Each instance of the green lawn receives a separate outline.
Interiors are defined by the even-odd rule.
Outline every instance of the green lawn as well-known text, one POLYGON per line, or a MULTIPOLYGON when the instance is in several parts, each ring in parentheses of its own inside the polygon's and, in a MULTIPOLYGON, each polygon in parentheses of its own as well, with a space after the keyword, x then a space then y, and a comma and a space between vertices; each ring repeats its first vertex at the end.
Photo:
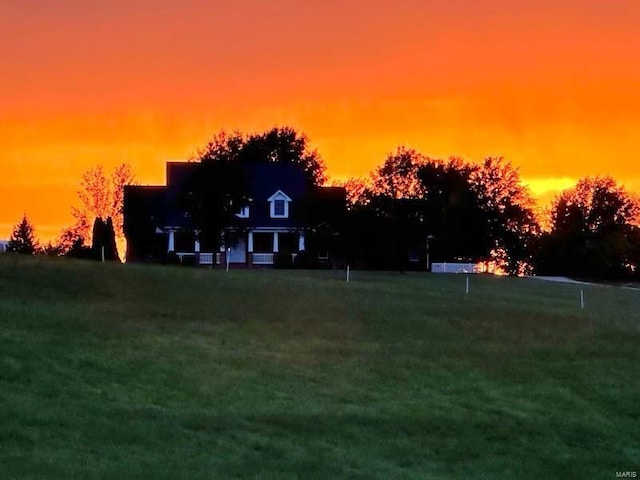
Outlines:
POLYGON ((448 478, 612 479, 618 471, 640 471, 640 291, 600 287, 585 288, 587 309, 579 309, 579 287, 524 279, 471 277, 471 295, 464 296, 464 276, 354 272, 348 285, 339 271, 213 271, 174 267, 107 265, 71 261, 0 256, 0 478, 142 478, 146 479, 249 478, 448 478))

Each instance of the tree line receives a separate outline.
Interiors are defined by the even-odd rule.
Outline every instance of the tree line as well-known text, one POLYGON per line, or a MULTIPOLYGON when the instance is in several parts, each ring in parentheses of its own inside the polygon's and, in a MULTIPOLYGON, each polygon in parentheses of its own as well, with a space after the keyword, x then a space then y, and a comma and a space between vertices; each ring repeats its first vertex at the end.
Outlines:
MULTIPOLYGON (((560 193, 546 211, 538 208, 518 169, 503 157, 488 157, 476 164, 457 157, 443 159, 433 158, 401 145, 367 176, 334 183, 345 187, 347 194, 347 216, 335 222, 323 221, 311 226, 312 233, 329 241, 350 265, 360 268, 406 269, 416 265, 426 269, 427 257, 439 261, 485 262, 511 275, 532 273, 607 278, 637 278, 640 261, 640 201, 611 177, 589 177, 579 180, 575 186, 560 193)), ((306 136, 289 127, 276 127, 260 133, 220 132, 190 159, 200 165, 200 173, 187 183, 180 201, 201 234, 219 240, 220 229, 235 222, 237 209, 249 201, 238 166, 243 162, 271 162, 298 165, 305 173, 309 184, 319 186, 327 183, 326 166, 318 152, 310 147, 306 136)), ((84 173, 78 194, 79 206, 72 208, 75 224, 64 230, 57 242, 40 249, 44 253, 73 256, 96 255, 96 249, 107 245, 112 252, 113 237, 122 237, 122 194, 124 185, 135 182, 131 167, 123 163, 108 176, 100 165, 84 173)), ((29 238, 26 216, 14 231, 9 249, 31 254, 39 250, 28 242, 19 243, 18 238, 29 238)))
POLYGON ((344 183, 349 193, 352 234, 361 238, 350 242, 358 251, 351 252, 352 260, 380 268, 400 268, 407 266, 406 251, 412 248, 430 249, 432 258, 442 261, 484 262, 512 275, 520 274, 561 275, 601 278, 637 278, 640 261, 640 203, 635 195, 628 192, 611 177, 587 177, 578 181, 575 187, 563 191, 554 199, 550 208, 542 210, 537 207, 517 168, 501 157, 488 157, 479 163, 467 162, 460 158, 434 159, 406 147, 399 147, 367 177, 350 179, 344 183), (374 238, 374 242, 365 242, 365 238, 374 238))

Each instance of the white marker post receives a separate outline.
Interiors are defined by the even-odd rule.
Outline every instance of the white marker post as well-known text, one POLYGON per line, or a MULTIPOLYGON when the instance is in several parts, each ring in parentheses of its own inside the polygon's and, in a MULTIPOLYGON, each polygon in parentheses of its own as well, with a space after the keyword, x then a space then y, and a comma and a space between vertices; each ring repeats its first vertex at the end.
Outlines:
POLYGON ((347 265, 346 276, 346 282, 349 283, 350 281, 350 267, 351 266, 347 265))
POLYGON ((226 269, 227 273, 229 271, 230 261, 230 248, 227 248, 226 261, 226 269))
POLYGON ((101 248, 101 258, 103 264, 105 261, 105 248, 103 245, 101 248))
POLYGON ((580 292, 580 300, 581 308, 584 309, 585 307, 585 301, 584 292, 583 288, 580 292))
POLYGON ((466 277, 466 288, 465 292, 468 296, 470 289, 470 284, 469 277, 466 277))

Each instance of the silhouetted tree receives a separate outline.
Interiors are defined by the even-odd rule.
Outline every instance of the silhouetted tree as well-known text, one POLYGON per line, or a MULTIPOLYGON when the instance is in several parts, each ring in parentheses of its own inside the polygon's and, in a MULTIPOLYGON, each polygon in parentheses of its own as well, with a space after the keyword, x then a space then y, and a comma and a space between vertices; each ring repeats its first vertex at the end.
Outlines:
POLYGON ((234 244, 243 222, 235 215, 241 208, 249 205, 249 200, 245 177, 239 161, 218 160, 199 163, 192 176, 185 182, 179 202, 182 210, 186 212, 198 233, 201 242, 205 242, 216 251, 222 241, 226 244, 234 244), (232 230, 224 227, 237 227, 232 230))
POLYGON ((180 202, 181 208, 190 218, 201 240, 216 250, 222 240, 221 233, 226 236, 225 243, 233 243, 236 236, 242 232, 243 221, 235 216, 239 209, 248 205, 249 201, 246 182, 242 167, 242 163, 275 163, 299 166, 305 174, 310 186, 319 185, 325 181, 325 165, 317 151, 309 149, 307 137, 288 127, 275 127, 263 133, 254 133, 246 136, 238 132, 229 133, 221 131, 192 159, 199 163, 194 173, 184 184, 180 202), (235 227, 230 230, 223 227, 235 227))
POLYGON ((46 245, 44 245, 40 251, 40 253, 47 256, 56 257, 62 255, 63 253, 61 246, 57 243, 48 242, 46 245))
POLYGON ((431 243, 433 252, 440 261, 454 261, 459 260, 470 261, 487 260, 490 256, 492 242, 487 213, 477 191, 473 187, 473 180, 480 167, 467 163, 456 157, 452 157, 446 161, 429 159, 419 170, 418 176, 425 194, 425 234, 434 237, 431 243))
POLYGON ((211 141, 192 159, 203 163, 214 162, 264 162, 297 165, 304 171, 311 185, 322 185, 326 180, 325 172, 326 167, 317 150, 312 150, 309 146, 308 138, 291 127, 275 127, 262 133, 253 133, 246 136, 237 131, 230 133, 222 131, 215 135, 211 141))
POLYGON ((427 159, 415 150, 400 146, 395 153, 388 154, 384 163, 373 172, 372 177, 374 194, 397 199, 404 198, 421 198, 424 194, 423 186, 419 180, 417 175, 420 168, 427 159))
POLYGON ((113 224, 110 216, 105 222, 99 217, 95 219, 93 228, 92 237, 93 241, 92 246, 93 257, 98 260, 102 259, 103 251, 105 261, 119 261, 113 224))
POLYGON ((578 181, 575 187, 564 191, 555 199, 551 212, 552 231, 543 237, 537 261, 539 273, 602 277, 625 277, 637 272, 640 260, 637 244, 639 237, 638 225, 640 212, 640 202, 632 196, 611 177, 588 177, 578 181))
POLYGON ((365 178, 351 178, 343 182, 334 182, 335 186, 340 186, 345 188, 347 197, 346 198, 347 206, 348 210, 357 206, 362 206, 368 204, 374 196, 372 182, 365 178))
POLYGON ((34 233, 34 229, 32 225, 25 214, 22 219, 14 228, 11 236, 6 248, 6 252, 13 252, 23 254, 32 255, 36 253, 38 249, 38 243, 34 233))
POLYGON ((487 157, 471 177, 472 187, 476 194, 487 219, 492 245, 491 256, 504 269, 511 274, 531 273, 532 265, 533 245, 535 240, 540 234, 540 228, 536 216, 534 208, 535 203, 528 188, 522 184, 518 169, 501 157, 487 157))
MULTIPOLYGON (((446 261, 482 261, 495 260, 510 273, 522 273, 529 267, 533 241, 539 230, 533 208, 533 201, 526 187, 522 185, 518 170, 501 158, 488 158, 480 165, 465 163, 460 158, 452 157, 446 161, 431 159, 411 149, 399 147, 395 153, 388 156, 383 164, 372 173, 372 187, 370 191, 356 183, 355 197, 364 199, 352 203, 352 210, 358 210, 351 223, 369 232, 368 242, 381 242, 375 255, 378 259, 385 248, 393 252, 393 261, 400 265, 406 259, 408 251, 423 253, 428 237, 436 259, 446 261), (384 233, 383 229, 392 229, 393 233, 384 233)), ((354 233, 350 239, 360 237, 354 233)), ((361 238, 363 245, 368 241, 361 238)))
POLYGON ((309 185, 322 185, 326 180, 325 172, 326 168, 324 163, 317 150, 312 150, 308 144, 308 138, 291 127, 275 127, 263 133, 249 135, 245 141, 241 154, 241 159, 245 161, 261 161, 299 166, 305 172, 309 185))
POLYGON ((192 160, 203 163, 214 162, 232 162, 239 161, 242 155, 242 151, 245 144, 245 137, 241 132, 237 131, 230 133, 223 130, 216 134, 203 148, 199 150, 192 160))
POLYGON ((105 171, 102 165, 98 165, 84 172, 81 179, 80 188, 77 193, 80 201, 80 206, 72 208, 72 214, 75 219, 75 224, 68 229, 73 231, 75 236, 80 236, 87 242, 91 241, 91 226, 89 222, 89 218, 99 218, 106 222, 107 218, 112 218, 117 238, 123 238, 123 211, 124 185, 135 184, 135 178, 130 165, 123 163, 115 168, 109 176, 105 171))

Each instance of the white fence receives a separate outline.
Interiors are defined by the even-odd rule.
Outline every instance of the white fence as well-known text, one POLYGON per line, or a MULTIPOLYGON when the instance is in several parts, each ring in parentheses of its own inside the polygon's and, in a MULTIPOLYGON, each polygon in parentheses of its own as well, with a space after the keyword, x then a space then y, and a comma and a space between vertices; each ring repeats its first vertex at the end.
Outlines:
POLYGON ((431 266, 432 273, 440 273, 463 274, 472 274, 481 273, 481 269, 478 264, 470 263, 433 263, 431 266))

